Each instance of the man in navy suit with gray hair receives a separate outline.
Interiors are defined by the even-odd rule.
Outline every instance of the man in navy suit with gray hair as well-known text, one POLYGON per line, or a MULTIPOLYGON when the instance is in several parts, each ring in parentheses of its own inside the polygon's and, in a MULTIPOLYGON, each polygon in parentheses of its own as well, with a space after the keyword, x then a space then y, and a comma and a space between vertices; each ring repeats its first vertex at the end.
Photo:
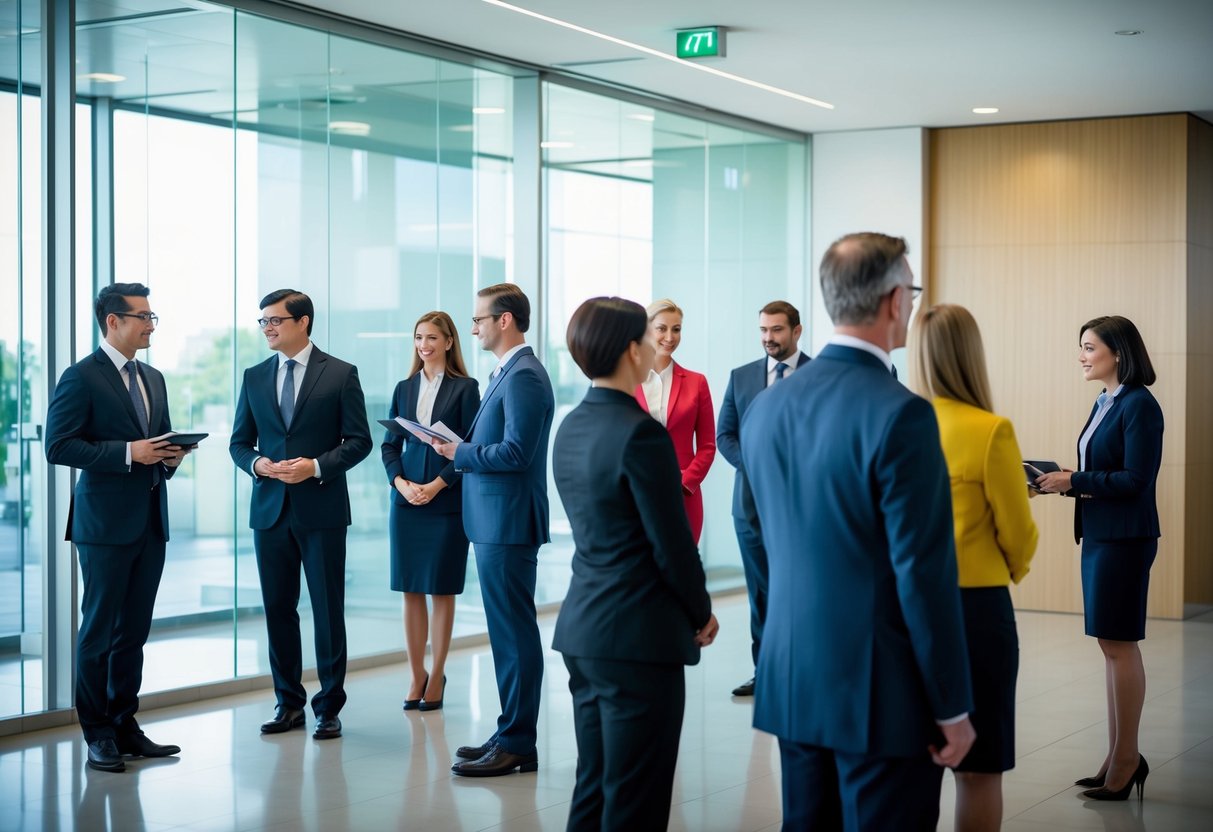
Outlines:
POLYGON ((755 399, 744 419, 741 436, 742 456, 759 516, 770 569, 770 597, 756 675, 754 726, 779 737, 782 768, 784 829, 933 830, 938 819, 942 767, 958 765, 972 744, 970 676, 958 586, 949 478, 932 405, 895 381, 889 351, 904 346, 915 293, 904 240, 873 232, 845 236, 830 247, 821 264, 821 286, 836 333, 809 365, 755 399))

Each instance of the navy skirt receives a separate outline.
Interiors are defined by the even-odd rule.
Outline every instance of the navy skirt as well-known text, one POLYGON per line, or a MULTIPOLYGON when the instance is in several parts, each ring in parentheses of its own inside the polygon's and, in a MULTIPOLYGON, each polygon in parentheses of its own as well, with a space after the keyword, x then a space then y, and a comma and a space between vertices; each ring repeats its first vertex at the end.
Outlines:
POLYGON ((1140 538, 1106 541, 1095 541, 1084 538, 1082 543, 1081 570, 1086 635, 1093 637, 1119 641, 1139 641, 1144 639, 1149 577, 1149 572, 1156 555, 1158 542, 1156 538, 1140 538))
POLYGON ((1015 763, 1015 693, 1019 659, 1019 646, 1015 619, 1009 591, 1006 586, 994 587, 964 588, 960 590, 970 665, 974 706, 970 718, 976 733, 976 739, 968 754, 957 767, 956 771, 981 773, 999 773, 1012 769, 1015 763))
POLYGON ((390 549, 390 586, 394 591, 435 595, 458 595, 464 591, 469 542, 464 531, 461 512, 433 512, 424 507, 400 506, 393 501, 390 512, 389 527, 390 549))

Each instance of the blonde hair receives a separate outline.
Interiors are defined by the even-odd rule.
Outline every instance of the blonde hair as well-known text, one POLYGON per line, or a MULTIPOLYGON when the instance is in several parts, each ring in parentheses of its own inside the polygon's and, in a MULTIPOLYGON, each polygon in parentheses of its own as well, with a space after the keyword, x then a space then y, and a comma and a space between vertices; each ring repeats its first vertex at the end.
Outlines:
POLYGON ((647 321, 652 322, 656 316, 665 312, 677 313, 681 317, 685 317, 682 309, 672 300, 667 298, 652 301, 646 308, 647 321))
POLYGON ((909 387, 918 394, 928 398, 942 397, 955 400, 992 412, 993 406, 980 330, 972 314, 963 305, 941 304, 932 307, 919 315, 908 337, 909 387))
MULTIPOLYGON (((446 373, 453 377, 467 377, 466 367, 462 358, 459 340, 456 327, 448 313, 441 311, 433 311, 425 314, 418 319, 414 326, 414 336, 420 324, 429 323, 435 326, 443 335, 451 340, 451 347, 446 353, 446 373)), ((412 366, 407 377, 410 378, 422 369, 423 361, 414 348, 412 366)))

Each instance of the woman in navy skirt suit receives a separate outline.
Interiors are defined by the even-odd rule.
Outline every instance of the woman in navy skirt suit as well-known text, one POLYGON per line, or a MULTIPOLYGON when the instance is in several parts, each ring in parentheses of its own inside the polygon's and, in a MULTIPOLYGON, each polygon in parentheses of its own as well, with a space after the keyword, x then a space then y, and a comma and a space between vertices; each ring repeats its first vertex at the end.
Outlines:
POLYGON ((1160 533, 1156 499, 1156 482, 1162 459, 1163 413, 1147 388, 1157 378, 1142 338, 1132 322, 1120 316, 1105 316, 1086 323, 1080 331, 1080 360, 1085 378, 1104 386, 1078 442, 1079 470, 1047 474, 1036 481, 1039 488, 1075 498, 1075 539, 1082 542, 1081 567, 1086 633, 1098 639, 1106 664, 1109 735, 1109 751, 1096 776, 1076 780, 1076 785, 1092 787, 1083 796, 1099 800, 1124 800, 1137 784, 1139 798, 1149 769, 1138 748, 1138 731, 1145 694, 1145 674, 1138 642, 1144 638, 1149 572, 1155 557, 1160 533))
MULTIPOLYGON (((435 710, 442 707, 445 685, 444 666, 451 640, 456 596, 463 592, 469 544, 462 525, 460 479, 453 464, 416 437, 388 432, 380 449, 393 497, 390 514, 391 589, 404 593, 404 624, 408 660, 412 677, 410 690, 404 701, 404 710, 435 710), (433 664, 427 673, 424 661, 428 630, 433 664), (432 630, 426 595, 432 596, 432 630)), ((478 382, 467 375, 455 326, 447 312, 430 312, 420 318, 414 328, 415 355, 409 376, 395 387, 388 419, 400 416, 427 426, 440 421, 460 436, 465 436, 480 405, 478 382)))

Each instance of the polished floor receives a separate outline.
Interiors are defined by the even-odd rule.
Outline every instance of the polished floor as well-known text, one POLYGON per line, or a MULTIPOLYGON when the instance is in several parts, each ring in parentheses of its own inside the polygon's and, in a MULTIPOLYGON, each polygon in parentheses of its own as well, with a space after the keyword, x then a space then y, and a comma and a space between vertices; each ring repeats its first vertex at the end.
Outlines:
MULTIPOLYGON (((459 651, 449 662, 445 711, 426 713, 400 711, 406 671, 398 665, 351 675, 343 739, 320 743, 301 731, 266 738, 257 731, 273 707, 269 691, 142 713, 140 719, 151 738, 183 746, 180 759, 132 761, 123 775, 88 771, 77 728, 64 728, 0 739, 0 830, 427 830, 563 830, 577 761, 566 675, 558 654, 549 652, 541 717, 539 773, 478 781, 453 777, 448 770, 455 746, 486 739, 498 714, 491 659, 483 647, 459 651)), ((1143 803, 1096 804, 1082 801, 1070 781, 1093 772, 1105 751, 1103 663, 1077 616, 1020 613, 1021 671, 1018 698, 1018 766, 1005 777, 1005 830, 1148 830, 1152 831, 1213 829, 1213 614, 1184 622, 1151 621, 1143 648, 1149 683, 1140 743, 1151 767, 1143 803)), ((750 728, 751 703, 730 698, 729 689, 749 675, 745 598, 734 596, 717 602, 722 637, 687 674, 688 696, 670 830, 778 830, 780 817, 778 757, 774 741, 750 728)), ((939 829, 952 829, 953 784, 945 776, 939 829)), ((546 644, 552 622, 543 621, 546 644)))

